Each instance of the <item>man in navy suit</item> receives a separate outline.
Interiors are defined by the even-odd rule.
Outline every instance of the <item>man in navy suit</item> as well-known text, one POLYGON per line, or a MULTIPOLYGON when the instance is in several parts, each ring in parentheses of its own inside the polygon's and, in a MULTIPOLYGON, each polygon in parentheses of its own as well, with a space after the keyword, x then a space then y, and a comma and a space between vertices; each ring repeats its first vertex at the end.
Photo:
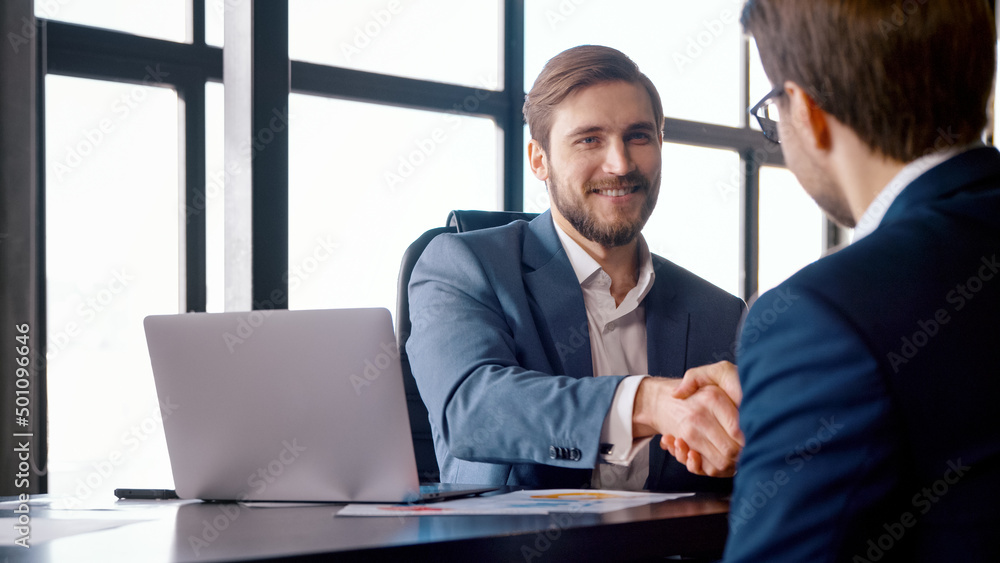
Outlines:
MULTIPOLYGON (((742 24, 755 39, 773 90, 755 109, 766 136, 780 143, 787 163, 805 189, 834 220, 855 230, 853 244, 805 268, 752 304, 742 332, 738 355, 742 400, 740 422, 746 441, 735 480, 725 561, 1000 561, 1000 433, 994 408, 1000 399, 1000 381, 996 360, 1000 336, 1000 153, 981 144, 995 66, 995 20, 985 0, 935 2, 752 0, 745 7, 742 24)), ((731 371, 693 372, 682 392, 714 380, 725 384, 736 403, 741 399, 731 371)))
POLYGON ((742 301, 651 252, 639 233, 654 208, 660 186, 663 110, 655 87, 624 54, 606 47, 584 46, 566 51, 548 62, 527 97, 524 111, 532 136, 527 152, 534 175, 546 183, 552 206, 535 220, 482 231, 439 236, 425 249, 411 276, 409 299, 413 331, 406 345, 415 379, 429 412, 442 481, 542 487, 697 490, 727 488, 732 471, 742 443, 735 404, 717 388, 708 388, 682 400, 670 395, 687 369, 731 356, 739 320, 745 308, 742 301), (692 475, 651 440, 656 435, 679 438, 705 454, 700 472, 711 477, 692 475))

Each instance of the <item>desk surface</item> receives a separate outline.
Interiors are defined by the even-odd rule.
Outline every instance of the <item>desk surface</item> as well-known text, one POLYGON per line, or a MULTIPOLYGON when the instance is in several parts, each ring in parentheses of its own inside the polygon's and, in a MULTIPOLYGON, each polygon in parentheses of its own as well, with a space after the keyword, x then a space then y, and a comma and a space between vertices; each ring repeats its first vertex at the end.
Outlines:
MULTIPOLYGON (((6 524, 0 555, 7 561, 136 561, 140 554, 143 561, 215 561, 293 559, 297 561, 327 560, 333 553, 341 560, 499 560, 540 561, 565 560, 583 561, 640 559, 675 555, 720 555, 727 531, 728 502, 716 496, 696 496, 602 514, 553 514, 546 516, 335 517, 339 505, 325 505, 257 508, 245 505, 168 501, 119 501, 106 509, 52 510, 38 506, 31 506, 32 546, 27 549, 9 544, 13 531, 6 524), (61 523, 56 520, 73 520, 75 524, 95 526, 108 521, 130 521, 126 525, 42 542, 46 531, 61 523)), ((7 505, 0 513, 5 522, 16 515, 7 505)))

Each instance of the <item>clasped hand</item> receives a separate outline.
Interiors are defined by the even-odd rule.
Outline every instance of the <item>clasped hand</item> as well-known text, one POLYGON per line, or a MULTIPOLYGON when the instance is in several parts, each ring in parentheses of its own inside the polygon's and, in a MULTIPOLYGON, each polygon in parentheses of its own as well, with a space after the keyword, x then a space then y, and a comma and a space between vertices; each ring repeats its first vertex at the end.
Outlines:
POLYGON ((688 370, 682 380, 656 377, 648 377, 642 380, 635 398, 633 433, 634 437, 662 434, 661 447, 667 450, 692 473, 717 477, 733 476, 737 460, 744 444, 744 438, 739 426, 738 409, 742 396, 735 364, 724 361, 688 370))

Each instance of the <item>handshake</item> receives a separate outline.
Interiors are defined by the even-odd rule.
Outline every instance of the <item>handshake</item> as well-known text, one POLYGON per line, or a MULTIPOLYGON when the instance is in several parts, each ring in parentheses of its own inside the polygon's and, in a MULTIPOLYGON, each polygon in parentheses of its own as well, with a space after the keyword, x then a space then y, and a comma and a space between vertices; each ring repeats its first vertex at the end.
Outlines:
POLYGON ((728 477, 735 473, 737 460, 745 442, 739 426, 738 408, 743 397, 735 364, 723 361, 688 370, 682 379, 648 377, 643 379, 636 394, 633 412, 633 438, 639 438, 661 434, 661 447, 667 450, 692 473, 716 477, 728 477))

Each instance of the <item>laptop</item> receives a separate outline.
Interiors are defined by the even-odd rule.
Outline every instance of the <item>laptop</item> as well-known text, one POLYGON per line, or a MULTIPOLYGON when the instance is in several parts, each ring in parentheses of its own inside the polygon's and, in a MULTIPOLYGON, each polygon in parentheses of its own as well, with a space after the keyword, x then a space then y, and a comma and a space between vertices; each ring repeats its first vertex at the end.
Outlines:
POLYGON ((419 487, 399 357, 389 311, 383 308, 290 311, 282 310, 218 313, 198 313, 146 316, 144 326, 158 399, 164 408, 163 427, 178 498, 228 501, 413 502, 482 493, 498 487, 444 485, 419 487))

